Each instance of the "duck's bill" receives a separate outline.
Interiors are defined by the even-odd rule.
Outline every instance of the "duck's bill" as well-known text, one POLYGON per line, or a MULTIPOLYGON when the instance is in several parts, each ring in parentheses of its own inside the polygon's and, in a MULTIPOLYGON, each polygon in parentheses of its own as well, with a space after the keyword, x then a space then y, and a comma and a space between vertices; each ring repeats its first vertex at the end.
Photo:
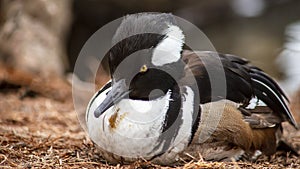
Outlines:
POLYGON ((115 104, 119 102, 122 99, 128 97, 130 90, 127 89, 129 88, 126 88, 125 80, 119 80, 119 81, 112 84, 112 88, 109 92, 104 100, 96 109, 94 113, 94 115, 97 119, 100 116, 107 110, 115 104))

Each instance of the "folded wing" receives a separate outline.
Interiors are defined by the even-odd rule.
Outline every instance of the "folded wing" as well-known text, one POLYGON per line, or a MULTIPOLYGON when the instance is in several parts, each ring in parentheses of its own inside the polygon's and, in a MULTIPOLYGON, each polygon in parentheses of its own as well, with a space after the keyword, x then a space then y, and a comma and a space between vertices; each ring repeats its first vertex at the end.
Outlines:
POLYGON ((276 82, 260 69, 252 65, 250 65, 248 60, 232 55, 216 53, 217 52, 199 52, 183 51, 183 60, 186 64, 186 69, 189 69, 191 73, 187 73, 181 80, 182 83, 188 83, 185 85, 191 85, 189 79, 194 78, 196 79, 200 97, 200 103, 202 104, 223 99, 227 99, 242 104, 241 108, 245 110, 248 105, 250 100, 255 97, 259 100, 263 101, 272 111, 273 114, 281 118, 282 121, 287 120, 294 126, 297 128, 297 125, 286 103, 288 100, 285 94, 276 82), (211 82, 215 82, 210 78, 219 78, 223 76, 224 77, 226 86, 220 86, 223 84, 211 84, 211 82), (213 77, 209 77, 210 71, 213 71, 213 77), (212 92, 211 90, 212 86, 216 91, 212 92), (225 92, 221 90, 227 90, 225 92))

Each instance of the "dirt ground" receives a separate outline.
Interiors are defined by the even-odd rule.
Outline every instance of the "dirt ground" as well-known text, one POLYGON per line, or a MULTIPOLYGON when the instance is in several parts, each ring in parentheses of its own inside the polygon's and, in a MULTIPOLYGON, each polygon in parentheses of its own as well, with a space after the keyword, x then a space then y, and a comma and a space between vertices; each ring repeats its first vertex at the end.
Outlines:
MULTIPOLYGON (((18 85, 13 85, 6 83, 0 83, 0 168, 105 168, 167 168, 169 167, 155 165, 148 162, 140 161, 130 165, 110 165, 103 159, 99 156, 97 150, 93 144, 87 137, 85 133, 79 124, 76 113, 73 107, 73 103, 71 98, 61 100, 48 94, 42 94, 46 92, 32 91, 32 88, 18 85)), ((284 151, 278 151, 275 155, 268 157, 264 156, 259 158, 256 162, 206 162, 199 160, 193 161, 177 167, 194 168, 300 168, 300 158, 293 153, 284 151)), ((63 85, 63 87, 58 88, 57 92, 62 91, 66 93, 71 90, 70 85, 63 85)))

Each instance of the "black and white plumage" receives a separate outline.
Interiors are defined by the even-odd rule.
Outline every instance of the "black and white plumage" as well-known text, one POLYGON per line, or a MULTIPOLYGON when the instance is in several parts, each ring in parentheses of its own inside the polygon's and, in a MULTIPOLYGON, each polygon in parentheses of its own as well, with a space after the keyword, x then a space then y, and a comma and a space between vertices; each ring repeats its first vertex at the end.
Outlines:
POLYGON ((257 150, 269 155, 275 152, 277 139, 276 134, 281 123, 287 120, 296 127, 294 119, 286 104, 286 97, 276 82, 258 68, 249 64, 247 60, 235 56, 210 52, 183 50, 184 42, 184 34, 176 24, 174 17, 170 14, 147 14, 127 15, 116 32, 113 41, 114 45, 109 52, 109 65, 112 78, 108 83, 93 96, 87 108, 86 117, 88 132, 90 137, 99 147, 104 158, 110 162, 116 163, 121 162, 132 162, 138 159, 144 159, 163 164, 174 164, 182 159, 188 159, 192 156, 196 158, 200 155, 207 160, 228 160, 232 158, 236 159, 245 154, 252 156, 257 150), (225 82, 218 84, 212 84, 211 78, 222 79, 224 75, 225 82), (210 76, 208 69, 213 71, 214 78, 210 76))

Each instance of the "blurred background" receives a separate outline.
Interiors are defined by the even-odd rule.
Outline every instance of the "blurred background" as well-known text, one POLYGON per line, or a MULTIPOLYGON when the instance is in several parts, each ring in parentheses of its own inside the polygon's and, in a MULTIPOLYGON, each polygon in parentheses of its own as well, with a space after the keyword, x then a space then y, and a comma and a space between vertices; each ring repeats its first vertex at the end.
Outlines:
POLYGON ((229 53, 248 58, 255 65, 261 68, 274 77, 283 81, 282 85, 286 85, 299 81, 294 78, 300 77, 299 72, 295 73, 294 69, 299 69, 296 63, 300 63, 299 59, 300 23, 300 0, 181 0, 129 0, 125 1, 117 0, 54 0, 50 1, 44 0, 0 0, 0 58, 2 63, 41 75, 56 74, 62 76, 73 70, 76 59, 82 47, 88 38, 102 26, 113 20, 130 13, 145 12, 170 12, 191 22, 199 27, 208 37, 217 50, 222 53, 229 53), (280 55, 281 59, 277 59, 280 55))
POLYGON ((73 65, 76 57, 85 41, 98 29, 105 24, 115 19, 131 13, 150 11, 165 12, 170 12, 191 22, 199 27, 208 37, 219 52, 226 53, 230 53, 248 58, 256 65, 262 68, 274 77, 278 78, 282 77, 275 63, 275 59, 282 50, 286 41, 285 30, 288 25, 299 20, 300 20, 300 1, 294 0, 226 0, 222 1, 218 0, 149 0, 142 1, 132 0, 127 1, 107 0, 98 1, 94 0, 75 0, 73 4, 73 25, 69 34, 68 49, 71 65, 73 65))

